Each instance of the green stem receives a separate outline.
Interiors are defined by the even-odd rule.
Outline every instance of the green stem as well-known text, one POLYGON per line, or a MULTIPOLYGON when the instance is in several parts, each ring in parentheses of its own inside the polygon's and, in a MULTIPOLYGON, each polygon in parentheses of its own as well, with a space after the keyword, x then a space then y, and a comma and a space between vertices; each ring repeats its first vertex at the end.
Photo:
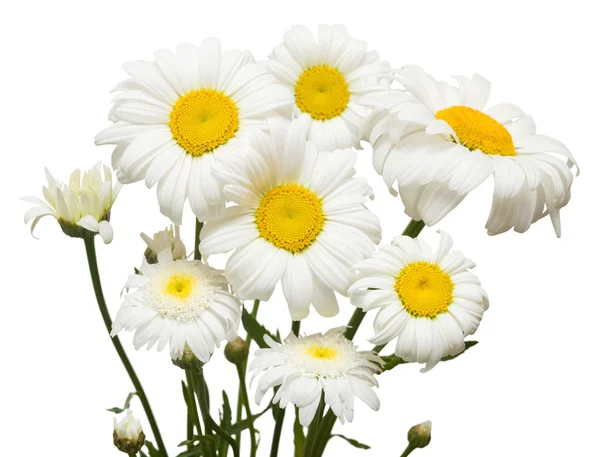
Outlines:
POLYGON ((374 352, 378 354, 384 349, 387 343, 385 344, 383 344, 375 346, 372 350, 374 352))
MULTIPOLYGON (((211 417, 210 412, 208 399, 209 393, 207 385, 204 376, 203 369, 201 368, 194 372, 194 385, 200 408, 205 425, 206 434, 212 436, 213 432, 214 432, 231 446, 233 451, 234 457, 240 457, 239 448, 235 441, 235 439, 225 432, 211 417)), ((214 455, 215 451, 213 446, 211 446, 212 455, 214 455)))
POLYGON ((416 449, 413 445, 409 443, 409 444, 405 450, 401 455, 400 457, 406 457, 416 449))
POLYGON ((201 255, 199 247, 200 243, 200 233, 202 229, 203 225, 203 222, 201 222, 197 219, 196 218, 195 229, 194 250, 194 260, 201 260, 201 255))
POLYGON ((324 393, 321 396, 320 402, 312 422, 309 427, 306 439, 304 448, 303 457, 312 457, 313 455, 317 433, 320 428, 325 406, 324 393))
MULTIPOLYGON (((336 420, 336 416, 330 408, 321 422, 316 438, 316 443, 312 457, 321 457, 328 442, 336 420)), ((353 314, 347 326, 345 334, 345 338, 352 340, 364 318, 366 313, 360 309, 358 307, 353 314)), ((418 236, 425 226, 424 221, 419 221, 411 220, 406 227, 402 234, 414 238, 418 236)), ((382 350, 384 346, 376 346, 374 349, 382 350)))
POLYGON ((256 434, 254 426, 254 420, 250 406, 246 384, 245 373, 245 368, 238 364, 237 368, 240 385, 240 389, 241 399, 246 412, 249 428, 251 444, 250 456, 255 457, 257 450, 256 434))
MULTIPOLYGON (((198 435, 202 435, 202 430, 201 426, 200 419, 197 408, 195 398, 195 394, 193 374, 192 370, 185 369, 185 371, 188 393, 188 416, 192 425, 196 427, 198 435)), ((189 438, 190 440, 193 436, 189 438)))
MULTIPOLYGON (((133 384, 145 412, 150 425, 160 453, 165 457, 169 456, 168 455, 148 399, 140 381, 135 372, 118 337, 114 336, 111 340, 116 351, 133 384)), ((109 313, 103 293, 101 283, 98 267, 94 241, 94 237, 86 237, 84 240, 90 273, 97 301, 104 323, 109 335, 112 330, 112 320, 109 313)))
POLYGON ((301 323, 301 321, 293 321, 292 324, 292 331, 297 338, 299 335, 301 323))

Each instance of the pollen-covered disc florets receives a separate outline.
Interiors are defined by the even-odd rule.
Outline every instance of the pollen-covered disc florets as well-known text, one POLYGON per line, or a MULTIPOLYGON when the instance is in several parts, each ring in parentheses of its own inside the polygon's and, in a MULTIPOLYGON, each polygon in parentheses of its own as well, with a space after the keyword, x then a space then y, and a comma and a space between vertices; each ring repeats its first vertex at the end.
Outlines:
POLYGON ((358 351, 351 341, 343 336, 343 328, 329 330, 326 334, 316 334, 298 338, 291 333, 281 345, 268 337, 264 339, 271 348, 258 350, 250 368, 256 372, 254 377, 265 371, 259 382, 255 401, 259 404, 267 390, 281 385, 272 401, 283 408, 290 402, 299 408, 299 415, 302 425, 307 426, 311 423, 323 392, 325 401, 342 422, 346 420, 352 421, 354 413, 353 406, 355 395, 376 411, 379 407, 379 401, 372 388, 377 385, 374 375, 380 371, 383 362, 378 355, 370 351, 362 352, 358 351))

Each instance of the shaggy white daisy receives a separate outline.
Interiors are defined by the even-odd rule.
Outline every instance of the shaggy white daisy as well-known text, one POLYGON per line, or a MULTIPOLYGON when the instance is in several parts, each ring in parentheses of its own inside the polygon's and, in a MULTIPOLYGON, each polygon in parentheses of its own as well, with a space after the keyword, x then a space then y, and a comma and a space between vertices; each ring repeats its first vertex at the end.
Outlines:
POLYGON ((48 185, 43 187, 44 201, 36 197, 25 197, 21 200, 37 205, 25 213, 24 219, 26 224, 32 220, 31 231, 32 235, 40 219, 46 216, 53 216, 67 235, 75 237, 86 237, 86 232, 99 233, 106 245, 113 240, 113 230, 109 222, 111 208, 121 188, 121 183, 116 183, 113 187, 111 170, 99 163, 82 175, 80 170, 76 169, 71 175, 68 183, 63 183, 55 179, 47 169, 45 169, 48 185))
POLYGON ((148 263, 157 263, 158 259, 158 253, 166 249, 171 249, 173 260, 186 259, 186 248, 180 237, 180 227, 171 225, 171 226, 154 234, 153 239, 144 233, 139 234, 147 246, 144 256, 148 263))
POLYGON ((119 180, 125 184, 143 180, 149 188, 158 183, 157 194, 161 212, 177 224, 181 223, 184 204, 188 197, 193 211, 200 221, 217 217, 225 207, 223 193, 212 172, 213 163, 219 162, 226 165, 237 140, 245 138, 251 132, 266 128, 266 116, 291 105, 293 100, 289 93, 262 65, 254 63, 252 55, 246 51, 221 51, 220 42, 215 39, 205 39, 199 48, 190 44, 178 45, 176 53, 169 50, 160 50, 154 53, 155 61, 135 61, 126 63, 122 68, 132 77, 114 88, 118 93, 108 118, 115 123, 97 135, 96 144, 116 144, 112 162, 119 180))
POLYGON ((477 277, 468 270, 476 265, 459 251, 451 251, 452 239, 444 232, 439 232, 441 238, 439 248, 435 252, 423 241, 404 236, 396 237, 389 246, 382 246, 371 258, 356 264, 357 280, 349 289, 351 303, 365 311, 379 308, 374 324, 375 335, 368 340, 377 345, 385 344, 397 337, 395 354, 408 362, 427 363, 423 371, 429 371, 445 356, 458 354, 464 350, 464 337, 475 332, 488 305, 488 298, 477 277))
POLYGON ((349 36, 344 26, 340 25, 330 26, 320 25, 316 39, 305 26, 295 26, 284 35, 284 42, 275 48, 270 56, 269 69, 286 87, 295 100, 295 113, 307 126, 309 139, 321 150, 331 151, 340 148, 359 147, 359 129, 370 109, 384 89, 389 88, 390 66, 385 62, 380 61, 377 51, 367 51, 367 43, 349 36))
POLYGON ((240 302, 229 292, 227 283, 221 271, 213 269, 199 261, 173 260, 172 252, 169 247, 158 254, 158 263, 154 264, 142 263, 140 274, 131 275, 125 285, 125 289, 138 289, 127 295, 116 316, 111 335, 116 335, 122 330, 135 330, 133 342, 136 350, 146 345, 149 350, 155 343, 159 352, 169 344, 171 359, 180 360, 187 345, 201 362, 206 363, 221 341, 235 338, 238 330, 241 314, 240 302))
POLYGON ((513 229, 518 232, 526 232, 532 223, 547 215, 551 218, 556 234, 560 236, 560 209, 568 203, 573 179, 571 168, 577 164, 565 145, 554 139, 537 133, 533 119, 514 104, 502 104, 485 109, 490 92, 490 82, 478 75, 468 78, 457 75, 458 88, 434 79, 418 67, 405 67, 398 72, 398 79, 410 95, 396 92, 386 107, 373 113, 364 125, 364 139, 368 139, 373 146, 373 164, 392 192, 395 181, 405 207, 406 214, 431 226, 437 223, 461 202, 467 194, 493 174, 494 178, 493 204, 486 226, 490 236, 513 229))
POLYGON ((342 422, 354 420, 354 398, 357 397, 374 410, 378 410, 381 403, 371 387, 378 385, 374 375, 380 372, 383 361, 379 356, 371 351, 359 352, 350 340, 343 336, 343 327, 331 330, 324 334, 316 334, 299 338, 291 333, 281 345, 266 335, 265 341, 270 347, 256 351, 250 370, 255 371, 253 379, 265 371, 259 381, 255 399, 259 404, 266 392, 273 387, 280 386, 272 401, 284 409, 290 402, 299 408, 299 421, 304 426, 309 426, 313 419, 323 393, 325 402, 342 422))
POLYGON ((201 234, 200 250, 205 256, 235 250, 226 264, 225 275, 240 299, 256 299, 267 301, 271 296, 276 285, 280 280, 293 320, 307 318, 311 302, 319 314, 328 317, 338 314, 338 306, 334 291, 345 295, 350 282, 352 265, 371 254, 381 237, 380 220, 363 205, 373 193, 364 178, 353 178, 356 156, 354 151, 318 152, 312 143, 306 141, 306 134, 300 120, 295 120, 290 124, 278 118, 271 121, 270 136, 260 133, 253 136, 248 146, 228 168, 219 167, 217 171, 224 185, 223 190, 226 197, 237 205, 227 208, 222 219, 205 224, 201 234))

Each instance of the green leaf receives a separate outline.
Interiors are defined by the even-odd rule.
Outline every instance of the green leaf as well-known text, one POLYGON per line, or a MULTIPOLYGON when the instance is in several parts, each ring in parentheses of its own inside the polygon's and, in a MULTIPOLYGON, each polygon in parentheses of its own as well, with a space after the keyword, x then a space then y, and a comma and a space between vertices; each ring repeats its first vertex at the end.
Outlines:
POLYGON ((157 449, 154 447, 153 443, 147 440, 145 442, 146 448, 147 446, 148 452, 150 457, 163 457, 161 452, 157 449))
MULTIPOLYGON (((382 369, 382 373, 390 370, 401 364, 410 363, 395 355, 390 355, 388 356, 383 356, 382 358, 385 362, 382 369)), ((465 349, 458 354, 452 356, 448 356, 441 359, 443 362, 451 360, 465 353, 469 349, 474 346, 478 344, 478 341, 466 341, 465 344, 465 349)))
POLYGON ((242 312, 242 321, 244 328, 248 334, 257 344, 261 348, 268 348, 269 346, 265 343, 264 338, 265 335, 269 335, 273 340, 280 342, 281 340, 272 334, 267 330, 244 308, 242 312))
POLYGON ((141 450, 139 451, 140 457, 148 457, 148 455, 141 450))
POLYGON ((137 395, 137 392, 130 392, 127 397, 123 408, 115 407, 106 410, 117 414, 119 414, 123 412, 128 409, 129 409, 131 400, 133 399, 133 397, 137 395))
MULTIPOLYGON (((230 427, 228 431, 233 435, 246 429, 249 427, 249 423, 248 419, 243 419, 243 420, 232 425, 230 427)), ((254 421, 255 421, 268 411, 273 405, 271 400, 264 410, 252 416, 254 421)))
POLYGON ((204 447, 203 444, 207 444, 211 446, 215 445, 216 441, 214 437, 206 435, 202 435, 198 436, 194 436, 191 440, 184 441, 178 445, 183 446, 194 445, 189 449, 180 453, 177 457, 194 457, 202 455, 202 451, 204 447), (198 443, 197 445, 194 443, 198 443))
MULTIPOLYGON (((223 406, 221 416, 221 426, 225 431, 229 432, 231 427, 232 417, 232 413, 230 403, 226 392, 224 389, 222 394, 223 398, 223 406)), ((229 445, 226 440, 220 439, 218 447, 218 457, 227 457, 229 445)))
POLYGON ((295 420, 293 425, 294 441, 294 447, 295 451, 294 453, 294 457, 302 457, 304 453, 304 448, 306 439, 303 426, 299 422, 298 408, 296 408, 295 420))
POLYGON ((360 449, 364 449, 367 450, 371 447, 367 445, 359 442, 357 440, 349 438, 343 435, 339 434, 333 434, 332 437, 338 437, 345 440, 346 441, 353 446, 360 449))

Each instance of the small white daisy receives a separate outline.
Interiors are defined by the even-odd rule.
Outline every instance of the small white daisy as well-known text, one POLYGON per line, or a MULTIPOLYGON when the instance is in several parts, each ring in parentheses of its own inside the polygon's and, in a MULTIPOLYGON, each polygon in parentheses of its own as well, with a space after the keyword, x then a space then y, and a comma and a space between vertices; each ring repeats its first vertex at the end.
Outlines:
POLYGON ((262 373, 257 389, 255 399, 258 404, 269 389, 280 386, 272 402, 284 409, 289 402, 298 407, 300 423, 305 427, 311 424, 323 393, 325 402, 342 422, 354 420, 354 400, 356 396, 376 412, 381 404, 372 387, 378 385, 374 375, 380 372, 383 361, 378 355, 370 351, 359 352, 350 340, 343 337, 343 329, 337 328, 329 331, 323 335, 317 334, 298 338, 292 332, 281 345, 266 335, 265 341, 270 347, 256 351, 250 370, 255 371, 254 378, 262 373))
POLYGON ((147 246, 144 256, 148 263, 157 263, 158 259, 158 253, 166 249, 171 248, 173 260, 186 259, 186 248, 180 237, 180 227, 171 225, 171 226, 154 234, 153 239, 144 233, 139 234, 147 246))
POLYGON ((125 289, 138 289, 127 295, 117 314, 111 334, 114 336, 122 330, 136 330, 133 341, 136 350, 147 344, 149 350, 155 343, 161 352, 168 343, 172 360, 180 360, 187 346, 201 362, 206 363, 221 341, 235 338, 239 325, 241 313, 240 303, 228 290, 228 285, 221 271, 212 268, 196 260, 173 260, 172 252, 169 247, 158 254, 158 263, 154 264, 142 263, 140 274, 131 275, 126 283, 125 289))
POLYGON ((122 420, 118 422, 116 418, 113 418, 114 424, 114 432, 115 436, 124 441, 137 442, 141 436, 139 435, 144 436, 142 428, 140 421, 133 416, 131 410, 127 410, 126 416, 122 420))
POLYGON ((132 77, 114 88, 118 93, 108 118, 115 123, 97 135, 96 144, 116 144, 112 162, 119 180, 124 183, 132 183, 144 179, 148 189, 158 183, 157 195, 161 211, 177 224, 181 223, 184 204, 188 197, 193 211, 201 221, 217 217, 226 206, 222 191, 212 173, 212 164, 219 162, 226 165, 237 140, 245 138, 250 132, 266 128, 266 116, 291 105, 292 98, 285 89, 262 65, 256 63, 248 51, 221 51, 220 42, 215 39, 205 39, 199 48, 189 44, 178 46, 176 53, 169 50, 160 50, 154 53, 155 61, 135 61, 126 63, 122 68, 132 77))
POLYGON ((37 205, 26 212, 24 218, 26 224, 32 220, 31 230, 32 234, 39 220, 46 216, 53 216, 67 235, 75 237, 85 237, 88 232, 99 233, 105 243, 110 243, 113 238, 113 230, 109 222, 111 208, 121 188, 120 183, 112 184, 112 174, 109 168, 99 163, 81 176, 81 172, 78 168, 71 174, 68 185, 57 180, 45 169, 48 185, 43 187, 43 194, 46 202, 36 197, 23 197, 23 201, 37 205))
POLYGON ((434 252, 425 242, 405 236, 396 237, 391 245, 381 247, 372 257, 356 265, 357 280, 349 289, 351 303, 365 311, 380 308, 374 321, 375 335, 368 340, 377 345, 385 344, 397 337, 395 354, 409 362, 427 363, 423 371, 429 371, 445 356, 458 354, 464 350, 464 337, 475 332, 488 305, 488 298, 477 277, 468 270, 476 265, 459 251, 451 251, 452 239, 444 232, 439 232, 441 237, 438 249, 434 252))
POLYGON ((339 25, 331 26, 319 25, 317 40, 305 26, 295 26, 285 34, 283 43, 275 48, 270 56, 269 69, 287 88, 289 92, 295 99, 295 115, 302 119, 308 130, 309 139, 321 150, 332 151, 339 148, 359 147, 358 131, 376 96, 390 86, 385 77, 390 75, 390 69, 388 64, 379 60, 377 51, 367 51, 367 43, 348 36, 345 26, 339 25))
POLYGON ((371 254, 381 237, 380 220, 363 205, 373 193, 364 178, 353 178, 356 156, 354 151, 318 152, 312 143, 306 141, 306 133, 300 121, 295 119, 291 124, 279 119, 272 119, 270 136, 259 132, 252 137, 246 150, 240 151, 237 161, 233 161, 228 168, 219 167, 217 171, 222 182, 225 196, 237 205, 228 207, 221 220, 206 223, 201 233, 200 249, 204 256, 236 249, 227 262, 225 273, 235 292, 242 299, 257 299, 267 302, 280 279, 293 320, 300 320, 308 315, 311 302, 321 316, 331 317, 339 312, 334 290, 345 295, 350 282, 352 265, 371 254))
POLYGON ((458 88, 434 79, 418 67, 405 67, 398 73, 398 79, 412 96, 396 91, 386 107, 373 113, 364 126, 364 139, 368 139, 373 146, 373 161, 375 168, 392 191, 396 181, 407 215, 416 220, 422 220, 428 225, 434 225, 459 204, 467 194, 493 174, 494 178, 493 204, 486 226, 490 236, 513 229, 518 232, 526 232, 532 223, 549 214, 556 232, 560 237, 560 223, 559 210, 568 203, 573 179, 571 168, 577 164, 566 147, 555 139, 537 134, 533 119, 514 104, 502 104, 485 109, 490 92, 490 82, 478 75, 468 78, 457 75, 458 88))

